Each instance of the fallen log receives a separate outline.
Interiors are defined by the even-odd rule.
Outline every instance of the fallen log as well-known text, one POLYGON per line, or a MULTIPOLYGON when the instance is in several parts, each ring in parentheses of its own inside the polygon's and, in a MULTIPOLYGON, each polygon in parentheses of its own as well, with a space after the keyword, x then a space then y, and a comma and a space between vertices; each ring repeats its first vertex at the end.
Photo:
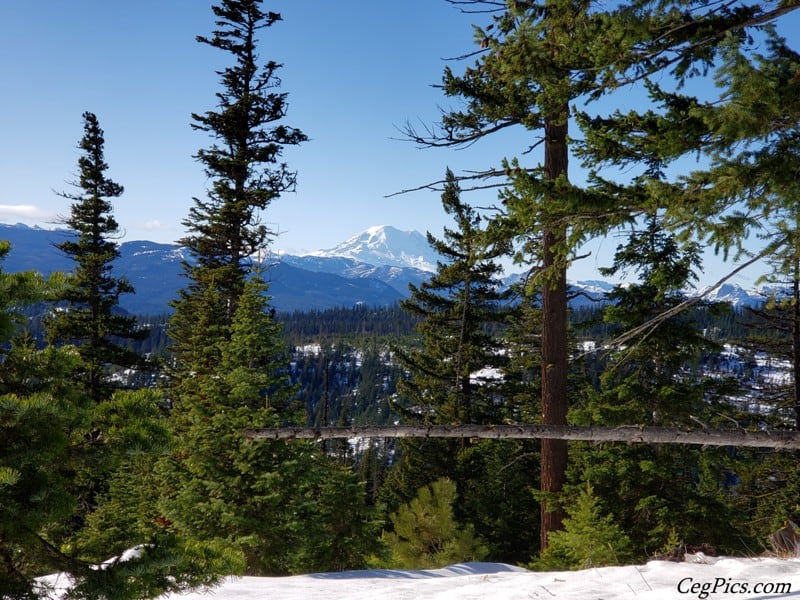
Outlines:
POLYGON ((564 426, 533 424, 503 425, 474 425, 386 426, 312 427, 290 427, 245 430, 245 435, 252 439, 293 440, 318 440, 360 438, 460 438, 485 439, 559 439, 576 441, 641 443, 652 444, 683 444, 709 446, 755 447, 781 449, 800 449, 800 432, 787 430, 697 429, 627 426, 607 427, 564 426))

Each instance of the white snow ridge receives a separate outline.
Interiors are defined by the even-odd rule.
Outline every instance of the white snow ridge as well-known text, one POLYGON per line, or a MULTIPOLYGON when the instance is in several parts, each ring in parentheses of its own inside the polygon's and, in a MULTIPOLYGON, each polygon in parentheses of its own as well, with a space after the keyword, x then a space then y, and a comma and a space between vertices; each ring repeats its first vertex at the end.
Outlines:
POLYGON ((360 233, 352 236, 334 248, 312 252, 307 256, 332 257, 342 257, 349 258, 373 265, 384 265, 400 267, 412 267, 426 271, 434 272, 439 258, 428 244, 426 236, 416 231, 402 231, 387 225, 380 225, 371 227, 360 233))
MULTIPOLYGON (((564 600, 715 600, 729 598, 744 600, 763 600, 800 597, 800 560, 771 558, 713 558, 699 555, 687 555, 687 562, 652 561, 644 565, 599 568, 570 572, 535 572, 499 563, 467 563, 434 570, 412 571, 377 570, 267 578, 248 577, 228 579, 212 592, 214 600, 297 600, 301 599, 350 600, 392 600, 428 598, 442 600, 517 600, 543 599, 564 600)), ((208 592, 168 596, 169 600, 203 600, 209 598, 208 592)))

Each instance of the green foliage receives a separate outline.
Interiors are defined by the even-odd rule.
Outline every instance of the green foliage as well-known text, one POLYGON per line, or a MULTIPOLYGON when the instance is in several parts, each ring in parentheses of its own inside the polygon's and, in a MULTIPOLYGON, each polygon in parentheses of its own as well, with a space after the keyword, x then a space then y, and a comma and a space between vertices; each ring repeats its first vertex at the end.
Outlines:
MULTIPOLYGON (((210 545, 188 544, 154 524, 145 506, 154 489, 148 485, 155 452, 165 449, 169 438, 162 411, 165 399, 151 391, 114 391, 108 380, 108 363, 126 366, 140 361, 118 342, 140 337, 134 320, 117 314, 118 296, 131 290, 125 281, 110 276, 110 263, 117 255, 116 245, 105 237, 118 231, 106 198, 118 196, 123 190, 104 176, 103 135, 93 114, 85 113, 85 136, 81 143, 79 195, 66 196, 75 201, 68 224, 79 233, 76 241, 64 242, 60 247, 78 263, 73 277, 54 276, 47 282, 32 273, 10 275, 0 272, 0 320, 3 368, 0 372, 0 589, 4 598, 35 598, 47 593, 33 579, 52 572, 64 572, 74 583, 65 598, 149 598, 168 591, 179 591, 214 582, 216 570, 233 563, 210 545), (13 337, 15 327, 21 320, 16 311, 26 303, 47 298, 65 301, 48 321, 49 337, 64 344, 38 348, 29 332, 23 330, 13 337), (110 552, 120 553, 138 545, 139 553, 125 552, 125 559, 111 560, 110 552)), ((8 250, 7 244, 0 247, 3 257, 8 250)))
POLYGON ((614 522, 612 516, 603 514, 599 499, 590 485, 586 485, 579 492, 574 500, 567 505, 567 516, 564 521, 564 530, 550 532, 548 547, 544 550, 535 566, 544 570, 583 569, 622 564, 631 558, 630 541, 620 526, 614 522))
MULTIPOLYGON (((25 320, 20 313, 18 309, 42 299, 52 286, 46 285, 44 280, 40 274, 32 272, 23 272, 12 274, 0 273, 0 324, 0 339, 5 341, 12 338, 18 327, 25 320)), ((0 262, 6 258, 11 249, 10 242, 0 239, 0 262)))
POLYGON ((501 418, 496 400, 501 384, 490 375, 484 376, 478 373, 484 369, 500 370, 508 361, 498 339, 491 331, 491 326, 503 322, 507 312, 501 305, 508 295, 498 291, 501 267, 493 261, 507 251, 505 246, 487 242, 480 227, 480 214, 460 200, 460 190, 452 172, 448 170, 442 201, 445 212, 453 217, 457 230, 445 229, 444 238, 439 240, 429 233, 428 242, 444 259, 438 263, 436 273, 419 287, 410 286, 411 297, 401 303, 402 307, 420 320, 418 330, 423 339, 423 349, 407 351, 397 348, 396 353, 400 364, 412 373, 411 378, 399 385, 400 397, 411 410, 404 411, 409 418, 415 411, 423 420, 451 424, 496 422, 501 418))
POLYGON ((294 188, 296 176, 280 159, 283 149, 306 141, 306 135, 282 122, 287 106, 287 95, 279 91, 278 64, 271 60, 262 66, 257 63, 258 33, 281 20, 280 14, 261 10, 261 0, 223 0, 212 7, 218 26, 211 37, 198 36, 197 41, 225 52, 233 63, 219 72, 222 90, 217 93, 218 105, 216 109, 192 115, 194 129, 208 133, 215 141, 207 148, 199 150, 196 157, 203 165, 212 184, 205 200, 196 198, 184 223, 188 233, 180 242, 193 255, 193 261, 184 265, 191 282, 174 304, 175 314, 170 331, 174 343, 173 350, 181 364, 197 366, 196 349, 213 347, 215 339, 228 337, 227 329, 242 291, 250 257, 263 254, 270 233, 261 222, 259 213, 281 194, 294 188), (200 318, 213 319, 206 330, 195 326, 200 318), (211 300, 217 303, 216 307, 204 306, 211 300))
POLYGON ((453 515, 453 505, 456 499, 456 485, 448 479, 442 478, 419 490, 416 497, 390 516, 394 531, 382 534, 382 540, 388 545, 391 555, 387 566, 394 568, 416 569, 441 567, 454 563, 480 560, 485 557, 487 549, 475 535, 472 525, 458 526, 453 515))
POLYGON ((72 414, 68 407, 45 392, 24 395, 0 394, 0 470, 4 475, 0 490, 0 554, 4 559, 0 567, 0 590, 14 590, 20 594, 25 590, 30 590, 35 576, 40 575, 57 566, 66 567, 71 562, 64 557, 52 556, 49 550, 52 544, 50 530, 56 533, 73 513, 76 507, 76 498, 71 492, 69 465, 65 463, 70 447, 69 431, 72 414))
MULTIPOLYGON (((612 511, 614 519, 629 536, 632 550, 643 558, 662 548, 673 531, 690 544, 710 543, 720 548, 741 549, 741 530, 733 529, 732 474, 736 462, 725 450, 672 446, 661 447, 575 444, 571 479, 582 484, 591 481, 593 493, 612 511)), ((611 353, 600 379, 599 390, 588 390, 581 404, 573 409, 571 417, 576 424, 622 425, 631 424, 670 426, 696 424, 696 420, 717 424, 734 412, 715 399, 718 381, 705 379, 692 371, 702 353, 714 347, 703 337, 693 316, 699 313, 677 314, 628 339, 625 346, 611 353)), ((631 331, 683 302, 683 289, 694 279, 698 249, 694 244, 680 245, 674 237, 662 229, 658 218, 652 216, 641 231, 633 231, 627 243, 618 248, 613 266, 607 270, 607 274, 634 273, 640 278, 634 283, 616 286, 610 295, 613 303, 603 309, 603 319, 612 329, 611 333, 631 331)))
POLYGON ((397 304, 381 307, 371 307, 362 304, 350 307, 338 307, 321 310, 297 311, 277 315, 283 325, 287 340, 295 346, 317 339, 322 336, 345 340, 352 343, 354 338, 361 338, 365 336, 384 337, 408 336, 414 333, 417 320, 397 304))
MULTIPOLYGON (((711 348, 711 343, 704 339, 690 315, 680 313, 646 328, 638 335, 631 337, 623 348, 614 353, 608 369, 601 377, 602 386, 607 397, 592 409, 603 424, 636 424, 667 425, 690 422, 691 417, 700 418, 705 409, 705 393, 710 391, 709 381, 683 376, 704 350, 711 348)), ((673 237, 663 230, 657 217, 652 216, 642 231, 631 231, 628 243, 618 247, 612 267, 602 270, 605 275, 626 274, 630 271, 638 275, 639 281, 626 285, 617 285, 609 295, 610 303, 603 310, 603 320, 620 333, 635 330, 677 306, 685 299, 682 290, 696 279, 695 269, 699 267, 699 249, 695 243, 682 248, 673 237)))
POLYGON ((297 522, 293 525, 298 542, 290 566, 291 572, 333 572, 365 568, 369 557, 380 551, 379 533, 381 525, 377 518, 376 511, 366 503, 366 491, 364 483, 354 473, 350 467, 327 464, 323 461, 322 467, 305 474, 315 478, 305 483, 304 493, 306 497, 305 512, 296 516, 297 522))
POLYGON ((363 566, 366 555, 372 552, 374 541, 364 489, 350 470, 338 467, 313 443, 248 440, 245 429, 277 426, 300 419, 283 368, 285 361, 279 325, 274 321, 265 296, 266 287, 257 275, 247 282, 230 325, 231 339, 217 341, 221 359, 216 369, 181 380, 172 416, 177 440, 171 452, 157 467, 164 491, 159 510, 171 529, 196 540, 214 543, 239 556, 245 571, 250 574, 277 574, 363 566))
POLYGON ((771 550, 767 537, 783 526, 785 519, 800 512, 800 503, 797 498, 800 491, 800 457, 795 453, 778 452, 767 450, 743 450, 739 451, 743 455, 737 470, 738 481, 734 501, 735 513, 733 523, 735 529, 742 532, 754 551, 771 550))
MULTIPOLYGON (((509 294, 498 291, 500 267, 494 260, 509 250, 505 245, 488 240, 478 212, 461 201, 459 188, 451 171, 447 172, 442 202, 446 212, 453 217, 455 228, 446 228, 441 241, 428 234, 429 243, 443 258, 431 280, 411 289, 411 297, 400 305, 417 318, 421 344, 407 348, 395 348, 395 355, 410 377, 398 383, 398 400, 392 406, 408 421, 444 424, 499 423, 530 413, 531 380, 526 377, 508 381, 509 353, 500 333, 513 312, 518 324, 530 325, 529 317, 508 308, 509 294)), ((496 560, 523 561, 532 553, 531 533, 537 531, 530 518, 536 507, 527 485, 532 471, 539 470, 529 446, 522 444, 477 444, 469 440, 425 440, 403 440, 399 445, 399 456, 379 494, 390 513, 411 500, 419 489, 442 477, 449 477, 456 483, 461 501, 456 509, 458 517, 473 524, 496 560), (508 492, 500 504, 487 496, 498 484, 508 492)), ((530 376, 528 363, 520 366, 530 376)))
MULTIPOLYGON (((528 167, 512 156, 482 173, 465 175, 468 180, 495 178, 504 185, 490 229, 497 240, 514 241, 516 261, 533 266, 530 289, 541 290, 543 317, 541 324, 541 410, 544 423, 565 424, 569 398, 566 271, 581 243, 635 222, 639 216, 663 212, 666 227, 681 234, 679 240, 703 239, 726 251, 740 247, 747 233, 795 192, 776 202, 777 191, 796 188, 796 161, 786 149, 796 144, 797 55, 778 40, 769 24, 793 7, 783 2, 741 2, 723 7, 695 1, 657 4, 620 3, 600 8, 597 4, 553 1, 542 3, 473 0, 469 11, 490 21, 475 28, 475 61, 458 74, 446 67, 441 88, 458 108, 444 111, 439 127, 426 129, 423 136, 409 128, 409 138, 428 146, 461 147, 510 128, 526 130, 530 146, 520 153, 543 150, 528 167), (700 99, 684 92, 693 80, 706 77, 715 72, 721 89, 700 99), (571 182, 568 162, 575 155, 591 170, 586 186, 571 182), (709 160, 710 167, 685 176, 685 161, 699 156, 709 160), (640 91, 650 100, 629 111, 613 110, 640 91), (765 40, 769 58, 755 54, 765 40)), ((606 421, 676 423, 703 404, 703 390, 688 377, 661 376, 683 357, 683 340, 664 336, 661 341, 672 343, 673 354, 660 347, 657 364, 647 365, 642 351, 636 371, 608 374, 605 392, 618 398, 605 404, 597 417, 606 421), (652 367, 659 380, 648 385, 648 370, 652 367)), ((567 460, 566 443, 549 441, 542 445, 542 481, 555 493, 562 487, 567 460)), ((559 516, 545 506, 541 516, 544 533, 559 526, 559 516)), ((659 290, 652 297, 628 298, 646 312, 659 290)), ((631 352, 647 350, 647 344, 640 343, 631 352)), ((709 85, 694 85, 693 89, 708 90, 709 85)), ((774 251, 780 237, 770 241, 774 251)))
POLYGON ((143 363, 140 357, 122 345, 121 341, 143 339, 148 333, 138 328, 135 317, 120 314, 118 308, 120 294, 133 293, 133 287, 123 278, 116 278, 111 275, 112 263, 120 255, 113 237, 119 234, 118 224, 111 214, 112 208, 109 199, 119 197, 124 189, 104 175, 108 167, 104 159, 104 137, 96 116, 87 111, 83 115, 84 123, 84 134, 79 147, 83 152, 78 161, 80 173, 79 181, 74 184, 81 192, 61 195, 72 201, 71 215, 65 223, 78 234, 77 240, 64 241, 57 246, 76 263, 75 273, 53 299, 62 302, 46 321, 48 337, 51 342, 70 343, 76 345, 82 361, 75 378, 83 385, 94 402, 105 400, 110 395, 112 387, 107 378, 109 364, 127 367, 143 363))
POLYGON ((463 448, 458 455, 458 462, 452 476, 457 481, 459 502, 453 507, 458 521, 471 523, 487 548, 487 559, 513 564, 525 563, 536 551, 539 543, 539 504, 533 492, 540 473, 539 443, 516 440, 481 440, 463 448))
MULTIPOLYGON (((16 598, 34 597, 33 578, 55 567, 77 569, 79 565, 58 551, 58 541, 63 538, 65 526, 78 506, 71 475, 76 464, 71 454, 74 432, 82 429, 88 419, 84 408, 66 386, 66 375, 74 368, 76 360, 74 353, 66 349, 37 350, 28 336, 20 335, 10 340, 20 319, 17 310, 27 303, 41 298, 49 291, 41 278, 31 273, 8 274, 0 271, 0 314, 3 369, 0 374, 0 517, 0 589, 16 598)), ((0 259, 8 253, 9 246, 5 243, 0 249, 0 259)))
POLYGON ((70 347, 37 349, 30 344, 14 343, 6 355, 3 386, 13 379, 16 392, 0 394, 0 471, 6 475, 0 489, 1 514, 0 523, 0 552, 5 558, 0 576, 3 590, 16 590, 14 597, 21 597, 36 576, 63 571, 71 576, 76 584, 70 598, 143 598, 213 582, 213 578, 199 568, 203 563, 171 535, 157 527, 152 508, 152 466, 155 452, 163 448, 169 438, 159 407, 164 401, 152 391, 119 391, 98 406, 76 393, 69 377, 80 358, 70 347), (135 560, 110 564, 101 572, 91 567, 140 544, 147 550, 135 560))
POLYGON ((288 381, 282 333, 268 302, 261 272, 249 273, 248 264, 264 253, 269 234, 258 213, 295 184, 295 174, 279 159, 283 148, 304 142, 305 134, 282 123, 286 109, 286 94, 278 92, 277 63, 256 64, 257 33, 281 20, 278 14, 261 10, 260 0, 223 0, 213 7, 217 28, 210 37, 197 40, 227 53, 234 63, 220 71, 222 90, 217 95, 218 109, 193 115, 193 128, 209 133, 216 142, 196 154, 212 184, 205 200, 196 199, 184 223, 188 233, 180 242, 188 248, 194 260, 184 266, 190 282, 177 301, 170 326, 175 362, 170 389, 173 408, 171 415, 175 442, 169 454, 155 465, 160 490, 159 513, 166 529, 198 544, 221 548, 237 560, 241 571, 253 574, 281 574, 300 571, 359 567, 374 545, 363 488, 351 471, 339 468, 313 443, 252 442, 245 435, 245 429, 276 426, 304 419, 288 381), (349 491, 347 503, 341 493, 349 491))
POLYGON ((164 593, 183 593, 197 589, 210 587, 219 582, 219 578, 208 574, 227 572, 236 567, 235 560, 225 553, 225 549, 209 544, 181 544, 177 540, 164 537, 157 545, 139 546, 128 550, 124 554, 104 562, 103 568, 88 568, 65 596, 65 600, 104 600, 111 598, 126 600, 142 600, 159 596, 164 593))
POLYGON ((744 551, 749 537, 734 503, 737 493, 735 474, 741 467, 726 449, 700 449, 692 447, 604 444, 595 446, 576 443, 568 477, 579 487, 590 481, 595 495, 630 539, 632 551, 638 560, 644 560, 664 547, 673 530, 687 544, 709 543, 723 552, 738 553, 744 551))

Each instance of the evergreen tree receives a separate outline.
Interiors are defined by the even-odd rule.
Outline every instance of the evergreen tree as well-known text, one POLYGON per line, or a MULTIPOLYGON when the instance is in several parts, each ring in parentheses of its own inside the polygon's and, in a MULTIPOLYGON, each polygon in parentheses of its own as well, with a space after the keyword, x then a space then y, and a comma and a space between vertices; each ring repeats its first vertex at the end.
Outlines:
POLYGON ((258 214, 283 192, 294 188, 295 174, 279 159, 283 148, 305 141, 305 134, 282 123, 286 110, 286 94, 277 92, 279 64, 271 62, 259 67, 256 35, 280 20, 280 14, 262 11, 260 0, 223 0, 213 7, 218 27, 210 38, 198 37, 198 41, 229 53, 235 64, 222 70, 217 110, 193 115, 195 129, 208 132, 216 142, 196 155, 212 182, 206 201, 196 199, 185 222, 189 234, 181 241, 192 254, 185 267, 190 283, 177 300, 170 328, 176 365, 170 385, 175 448, 158 464, 162 515, 169 528, 197 547, 218 548, 245 573, 274 574, 322 568, 326 556, 338 567, 356 567, 373 539, 364 516, 364 492, 348 499, 348 505, 334 490, 360 488, 352 473, 337 468, 314 444, 253 443, 244 435, 247 428, 270 427, 299 421, 305 417, 293 401, 294 391, 289 384, 282 336, 264 295, 266 288, 258 273, 251 273, 247 263, 264 254, 269 233, 260 223, 258 214), (337 541, 320 544, 320 531, 337 531, 353 545, 345 553, 337 541), (359 514, 346 533, 347 514, 359 514))
MULTIPOLYGON (((584 486, 591 485, 595 496, 609 507, 615 521, 629 536, 632 550, 644 557, 663 547, 670 535, 676 534, 689 543, 711 543, 724 549, 740 549, 738 535, 732 524, 734 516, 731 485, 735 460, 725 449, 702 449, 678 446, 638 446, 576 444, 577 459, 570 471, 578 480, 571 491, 579 500, 564 499, 565 503, 581 502, 584 486)), ((721 400, 720 381, 705 378, 694 369, 702 352, 715 349, 701 335, 690 315, 679 314, 654 326, 612 353, 601 376, 599 393, 590 390, 582 406, 576 407, 570 417, 581 424, 608 425, 688 426, 705 423, 717 425, 735 417, 734 411, 721 400)), ((617 248, 613 266, 603 271, 609 275, 637 275, 639 281, 617 285, 608 297, 612 302, 603 309, 603 319, 619 330, 628 332, 684 301, 683 290, 694 280, 699 263, 699 247, 692 243, 682 248, 673 237, 661 229, 659 219, 653 216, 641 231, 632 231, 628 243, 617 248)), ((554 553, 544 552, 543 557, 565 556, 563 546, 571 537, 554 533, 558 540, 554 553)))
POLYGON ((243 290, 249 257, 264 252, 269 232, 259 220, 259 213, 281 194, 295 187, 296 175, 279 159, 285 147, 299 144, 307 138, 303 133, 283 123, 287 107, 286 94, 276 91, 280 81, 277 75, 280 65, 272 61, 259 66, 257 48, 257 34, 282 19, 279 14, 262 10, 260 0, 223 0, 213 7, 217 28, 211 37, 198 36, 198 41, 228 53, 234 62, 220 72, 222 91, 217 93, 217 109, 193 115, 193 128, 208 133, 215 141, 210 147, 199 151, 196 157, 203 165, 212 184, 206 200, 196 198, 184 223, 189 234, 179 242, 189 250, 191 257, 184 266, 190 282, 174 305, 175 311, 170 330, 178 366, 195 372, 204 365, 205 358, 195 353, 208 353, 218 336, 228 337, 228 328, 243 290), (196 320, 213 318, 205 332, 196 326, 196 320), (202 304, 212 299, 218 306, 211 310, 202 304))
POLYGON ((623 564, 630 558, 630 541, 622 529, 613 520, 612 516, 602 514, 598 499, 595 495, 591 486, 587 485, 582 489, 575 502, 568 507, 563 530, 551 533, 548 546, 535 566, 548 570, 584 569, 623 564))
MULTIPOLYGON (((163 592, 187 589, 214 580, 197 572, 198 557, 188 552, 171 553, 163 538, 140 536, 125 538, 131 545, 87 547, 82 540, 90 531, 82 525, 93 520, 94 492, 107 477, 119 478, 119 463, 148 456, 150 449, 164 439, 165 429, 155 413, 156 402, 151 392, 117 392, 97 405, 70 378, 83 361, 72 346, 37 348, 29 334, 17 331, 18 309, 27 303, 60 293, 66 283, 56 276, 46 283, 34 273, 0 274, 0 335, 2 339, 0 385, 0 592, 5 599, 52 597, 48 589, 34 578, 61 571, 72 581, 71 597, 92 599, 153 597, 163 592), (130 548, 137 543, 147 544, 126 562, 115 562, 100 570, 93 565, 111 558, 108 552, 130 548)), ((102 529, 126 527, 136 516, 124 511, 107 513, 102 529)), ((8 243, 0 245, 0 256, 8 252, 8 243)), ((147 519, 139 519, 138 527, 146 526, 147 519)))
POLYGON ((281 336, 266 304, 266 287, 257 275, 247 281, 231 324, 231 339, 217 341, 221 362, 216 371, 187 379, 181 389, 181 401, 172 412, 179 436, 169 458, 159 466, 161 479, 169 482, 169 490, 162 499, 161 510, 172 528, 203 544, 212 544, 240 557, 242 567, 249 574, 281 574, 311 570, 361 567, 374 546, 364 489, 349 469, 339 469, 312 443, 252 442, 245 436, 245 429, 278 426, 302 418, 293 401, 293 389, 287 385, 281 336))
POLYGON ((83 153, 78 162, 80 176, 75 185, 81 193, 61 195, 72 201, 71 215, 64 223, 77 234, 77 239, 64 241, 56 246, 77 263, 74 275, 56 299, 67 304, 58 306, 46 323, 49 340, 56 342, 75 344, 82 360, 77 377, 93 401, 98 403, 108 398, 113 388, 108 379, 108 365, 127 367, 143 363, 141 359, 121 343, 125 340, 140 340, 147 336, 147 331, 139 328, 135 318, 121 314, 119 307, 119 295, 134 292, 127 279, 112 276, 112 262, 120 255, 113 237, 119 234, 118 225, 112 214, 111 200, 123 194, 123 188, 106 176, 107 165, 104 158, 104 137, 96 116, 88 111, 83 114, 84 134, 79 146, 83 153))
MULTIPOLYGON (((394 405, 407 419, 438 424, 499 423, 520 416, 513 400, 522 387, 505 381, 509 357, 499 331, 510 314, 507 293, 500 291, 500 267, 494 260, 507 251, 506 245, 487 243, 477 212, 461 201, 458 184, 449 170, 442 200, 445 211, 452 216, 457 228, 445 230, 443 239, 439 240, 429 233, 429 243, 443 258, 433 276, 419 287, 411 286, 411 298, 402 302, 404 308, 419 319, 418 330, 422 338, 420 348, 396 349, 397 360, 409 373, 409 378, 398 383, 398 400, 394 405)), ((419 489, 442 477, 449 477, 457 486, 459 499, 454 509, 458 518, 473 524, 494 560, 525 561, 533 550, 530 537, 531 527, 520 531, 519 523, 532 525, 530 516, 535 504, 524 472, 534 468, 535 456, 528 443, 514 442, 495 444, 476 443, 469 440, 403 440, 400 444, 400 458, 389 474, 380 494, 390 511, 411 500, 419 489), (499 484, 505 491, 503 500, 498 502, 493 492, 499 484)))
POLYGON ((508 295, 499 290, 501 268, 494 260, 506 252, 506 246, 484 243, 479 214, 461 201, 457 181, 448 169, 442 203, 446 213, 452 216, 457 226, 456 230, 445 228, 444 237, 441 241, 428 232, 428 243, 444 260, 437 265, 437 272, 420 286, 410 286, 411 297, 401 302, 402 307, 420 319, 418 330, 423 338, 422 350, 407 352, 398 349, 397 356, 402 366, 411 372, 412 377, 400 384, 400 394, 404 402, 420 415, 423 420, 446 424, 495 423, 500 420, 499 394, 497 372, 508 362, 499 341, 490 330, 491 326, 503 322, 506 312, 502 304, 508 295), (484 369, 493 370, 494 376, 479 374, 484 369))
POLYGON ((456 500, 456 486, 450 479, 442 478, 419 490, 415 498, 391 515, 393 531, 384 533, 382 538, 389 548, 390 554, 388 566, 394 568, 414 569, 443 567, 449 564, 471 561, 478 561, 485 557, 487 550, 476 536, 471 525, 459 526, 453 516, 453 505, 456 500))
MULTIPOLYGON (((586 133, 587 160, 597 170, 605 166, 622 167, 630 174, 638 165, 638 174, 625 184, 593 174, 597 190, 642 198, 652 209, 662 210, 664 226, 681 232, 684 239, 705 239, 724 255, 772 257, 790 275, 795 251, 798 119, 796 99, 800 58, 767 23, 797 7, 796 3, 737 5, 737 22, 717 26, 720 42, 707 65, 717 84, 716 96, 708 87, 700 98, 661 78, 648 79, 647 88, 653 109, 620 111, 605 119, 578 116, 586 133), (741 247, 750 232, 759 230, 765 242, 759 252, 748 252, 741 247), (696 170, 686 175, 684 160, 699 160, 696 170)), ((759 453, 739 452, 740 456, 752 456, 756 461, 735 466, 740 481, 736 497, 737 513, 749 516, 729 519, 739 530, 707 520, 704 536, 740 533, 744 539, 766 525, 764 505, 782 506, 784 516, 789 507, 772 486, 771 479, 789 484, 783 489, 796 489, 791 477, 781 470, 796 461, 759 453)), ((727 508, 711 512, 712 517, 731 509, 729 501, 713 476, 705 485, 707 507, 720 498, 727 508)), ((697 72, 682 68, 680 82, 697 72)), ((755 424, 753 414, 738 420, 741 424, 755 424)), ((720 473, 712 458, 707 474, 720 473)), ((679 460, 671 475, 675 477, 686 460, 679 460)), ((680 475, 691 482, 692 473, 680 475)), ((655 502, 647 507, 654 513, 655 502)))
MULTIPOLYGON (((600 167, 610 160, 616 175, 622 152, 606 139, 616 136, 615 120, 588 117, 583 105, 643 81, 651 85, 650 76, 673 76, 679 83, 708 72, 728 38, 747 39, 746 28, 761 25, 795 8, 778 2, 720 6, 703 2, 623 3, 605 11, 588 2, 549 0, 543 4, 515 1, 451 0, 462 8, 479 14, 494 13, 491 24, 474 28, 480 48, 475 64, 458 75, 446 68, 442 87, 446 95, 462 100, 466 107, 444 113, 441 128, 423 136, 409 129, 409 137, 431 147, 469 145, 487 136, 516 126, 526 129, 532 136, 528 151, 542 146, 541 165, 529 168, 514 159, 472 178, 509 177, 496 224, 500 236, 516 238, 527 261, 539 266, 533 286, 542 293, 542 419, 545 424, 565 425, 568 405, 567 394, 568 355, 566 270, 578 243, 628 221, 655 197, 634 186, 626 190, 620 184, 596 185, 603 179, 594 172, 592 188, 580 188, 568 180, 569 147, 573 139, 583 139, 580 149, 589 164, 600 167), (571 104, 579 104, 581 136, 569 136, 571 104)), ((636 115, 646 123, 647 144, 673 145, 691 139, 682 149, 702 147, 704 130, 685 120, 692 103, 676 97, 672 119, 663 120, 659 114, 636 115)), ((542 489, 546 496, 559 492, 566 478, 567 443, 557 440, 542 441, 542 489)), ((623 131, 632 130, 625 159, 654 174, 663 163, 661 158, 643 153, 642 128, 632 118, 623 131)), ((548 532, 559 529, 563 513, 547 502, 542 503, 541 547, 546 547, 548 532)), ((690 207, 691 196, 687 193, 683 207, 690 207)))
MULTIPOLYGON (((604 391, 614 397, 607 400, 607 408, 617 415, 605 414, 603 424, 643 424, 659 426, 688 425, 691 417, 700 418, 705 411, 705 389, 708 383, 688 371, 698 360, 701 352, 716 349, 702 337, 691 315, 680 314, 635 338, 615 353, 607 371, 601 378, 604 391)), ((626 245, 618 247, 612 267, 600 269, 604 276, 637 275, 639 281, 616 286, 608 296, 610 303, 603 309, 603 320, 620 332, 628 331, 652 320, 685 300, 684 290, 696 280, 700 265, 698 244, 692 243, 681 249, 674 237, 664 232, 657 217, 652 216, 642 231, 633 231, 626 245)))
MULTIPOLYGON (((740 342, 754 352, 764 352, 768 355, 788 362, 792 368, 791 382, 764 385, 761 399, 774 407, 774 421, 776 425, 785 426, 786 420, 790 420, 794 429, 800 430, 800 210, 795 202, 786 202, 787 206, 773 208, 769 215, 769 237, 779 237, 783 242, 776 247, 767 261, 772 271, 759 280, 770 285, 770 296, 761 307, 747 307, 747 324, 750 330, 746 339, 740 342)), ((790 193, 796 199, 796 180, 783 182, 781 192, 790 193)), ((798 148, 787 148, 783 151, 796 157, 798 148)))
MULTIPOLYGON (((51 540, 47 534, 49 530, 60 528, 73 512, 75 499, 69 493, 68 468, 64 463, 69 447, 69 429, 72 422, 81 419, 81 413, 70 406, 71 395, 57 393, 67 391, 59 387, 75 362, 66 352, 54 350, 39 354, 29 341, 22 340, 9 344, 16 334, 21 318, 18 307, 43 298, 46 290, 44 282, 40 276, 30 272, 11 274, 0 272, 0 339, 2 343, 3 370, 0 374, 0 508, 0 589, 7 598, 35 598, 34 578, 45 573, 62 558, 50 556, 51 540)), ((0 242, 0 258, 5 258, 11 248, 8 242, 0 242)))

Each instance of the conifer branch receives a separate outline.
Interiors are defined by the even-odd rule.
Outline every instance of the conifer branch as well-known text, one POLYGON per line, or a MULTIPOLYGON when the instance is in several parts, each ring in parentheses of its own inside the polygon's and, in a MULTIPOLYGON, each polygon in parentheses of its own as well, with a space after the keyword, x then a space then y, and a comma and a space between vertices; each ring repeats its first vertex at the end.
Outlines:
MULTIPOLYGON (((604 344, 602 349, 609 350, 621 346, 640 334, 648 335, 662 323, 699 302, 730 279, 748 267, 771 254, 775 247, 783 243, 786 237, 768 246, 758 254, 738 266, 720 279, 701 294, 689 298, 638 326, 633 328, 604 344)), ((580 359, 597 351, 593 350, 579 354, 575 358, 580 359)))

